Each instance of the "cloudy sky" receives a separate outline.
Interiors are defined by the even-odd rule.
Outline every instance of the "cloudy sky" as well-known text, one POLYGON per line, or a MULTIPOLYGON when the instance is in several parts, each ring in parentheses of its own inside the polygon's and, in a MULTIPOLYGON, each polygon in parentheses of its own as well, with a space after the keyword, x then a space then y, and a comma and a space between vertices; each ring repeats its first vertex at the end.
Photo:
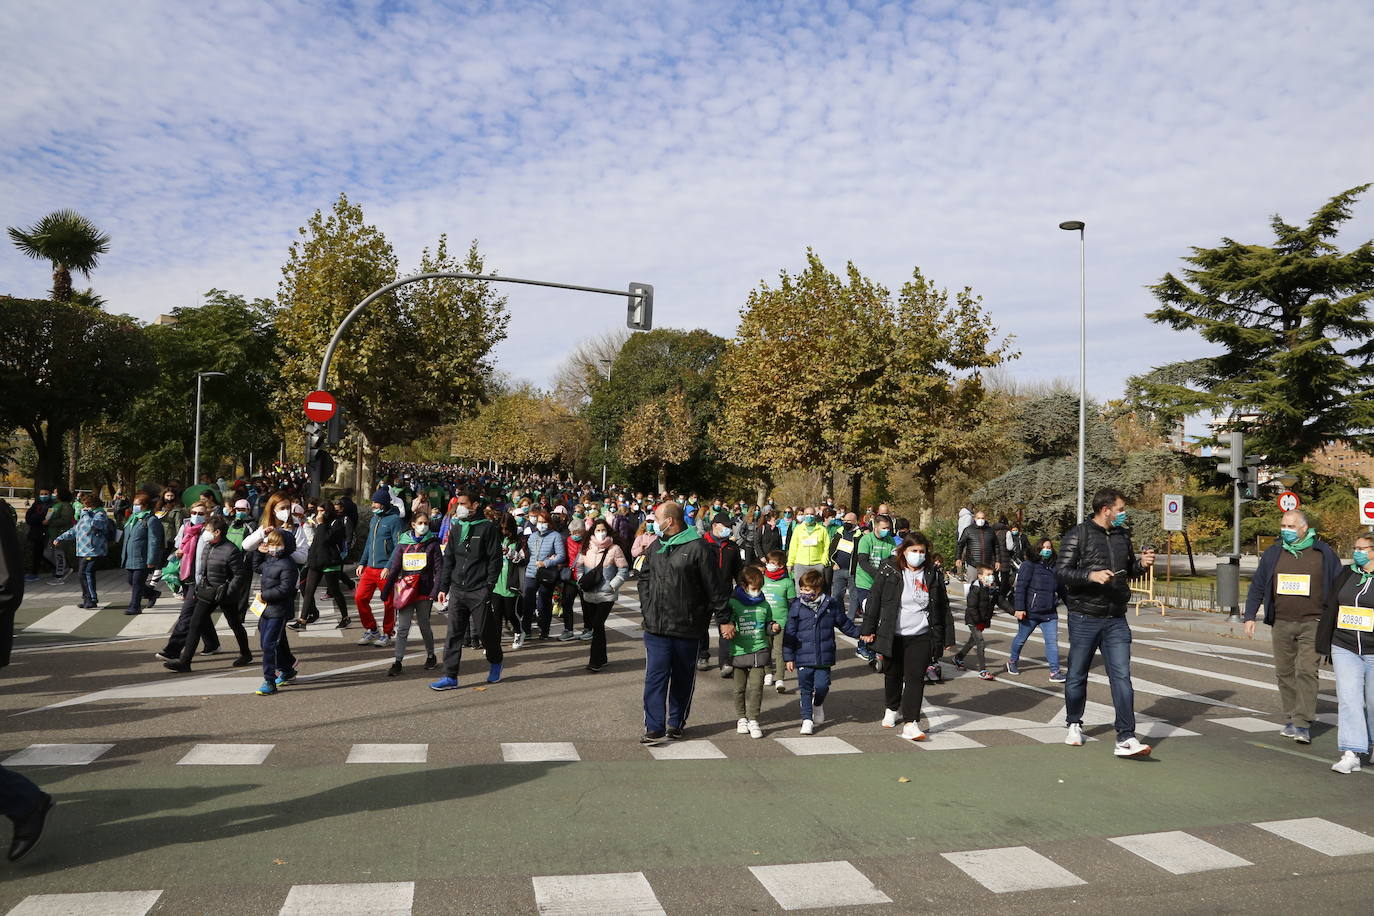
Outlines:
MULTIPOLYGON (((0 5, 5 101, 0 107, 0 218, 24 226, 56 207, 75 207, 113 235, 113 248, 91 281, 113 308, 148 320, 217 287, 255 296, 273 296, 289 242, 310 213, 345 191, 391 239, 406 271, 441 232, 460 243, 474 237, 503 274, 619 288, 633 280, 656 285, 656 323, 732 334, 743 298, 760 279, 800 268, 808 244, 837 270, 848 260, 895 289, 917 264, 940 285, 973 287, 1024 352, 1013 371, 1027 380, 1077 375, 1077 239, 1056 226, 1070 217, 1088 222, 1089 387, 1110 397, 1128 374, 1202 350, 1199 343, 1145 321, 1150 284, 1189 250, 1225 236, 1263 243, 1271 213, 1299 222, 1333 193, 1374 179, 1374 4, 1361 0, 1116 3, 620 2, 128 2, 91 2, 0 5)), ((512 337, 500 350, 503 369, 544 384, 570 342, 623 324, 624 300, 511 287, 512 337)), ((0 244, 0 292, 41 297, 48 287, 48 270, 0 244)), ((1343 236, 1347 245, 1374 235, 1374 192, 1343 236)))

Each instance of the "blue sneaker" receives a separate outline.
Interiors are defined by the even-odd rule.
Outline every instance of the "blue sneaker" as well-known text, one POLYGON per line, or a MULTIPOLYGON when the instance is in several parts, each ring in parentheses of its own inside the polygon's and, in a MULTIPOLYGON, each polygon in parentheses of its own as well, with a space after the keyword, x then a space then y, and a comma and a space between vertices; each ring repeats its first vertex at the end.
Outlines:
POLYGON ((278 687, 286 686, 294 683, 298 673, 295 669, 288 671, 283 671, 279 673, 274 684, 278 687))
POLYGON ((458 689, 459 685, 456 678, 446 676, 436 681, 429 684, 430 689, 437 691, 441 691, 458 689))
POLYGON ((1311 743, 1310 728, 1302 727, 1295 727, 1295 732, 1294 739, 1296 743, 1306 745, 1311 743))
POLYGON ((487 679, 487 683, 499 683, 501 679, 503 668, 503 664, 498 663, 490 666, 489 674, 487 679))
POLYGON ((1063 683, 1067 681, 1066 675, 1060 672, 1054 672, 1049 677, 1049 681, 1053 683, 1063 683))
POLYGON ((272 682, 266 680, 254 691, 258 695, 265 696, 275 694, 279 692, 277 686, 272 682))
POLYGON ((856 656, 866 661, 872 661, 875 657, 874 651, 865 644, 861 643, 856 647, 856 656))
POLYGON ((1020 673, 1017 659, 1008 659, 1005 670, 1008 675, 1019 676, 1020 673))
POLYGON ((1287 722, 1280 733, 1281 736, 1289 738, 1295 738, 1297 735, 1297 730, 1292 722, 1287 722))

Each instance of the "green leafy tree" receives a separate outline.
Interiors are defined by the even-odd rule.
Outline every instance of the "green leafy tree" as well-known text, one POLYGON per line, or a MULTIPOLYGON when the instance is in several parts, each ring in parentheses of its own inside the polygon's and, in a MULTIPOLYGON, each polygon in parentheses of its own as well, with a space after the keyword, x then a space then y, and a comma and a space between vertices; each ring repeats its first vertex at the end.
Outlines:
POLYGON ((59 302, 70 302, 73 298, 71 272, 76 271, 87 277, 98 265, 100 256, 108 251, 110 238, 91 221, 73 210, 65 209, 52 212, 27 229, 9 227, 8 232, 16 247, 24 254, 34 259, 49 261, 52 267, 52 298, 59 302))
POLYGON ((1221 348, 1213 357, 1164 366, 1131 381, 1131 395, 1165 422, 1197 413, 1255 417, 1247 422, 1251 453, 1266 455, 1271 465, 1297 464, 1325 443, 1345 437, 1364 449, 1374 449, 1374 323, 1368 313, 1374 291, 1374 240, 1343 253, 1333 241, 1359 195, 1369 188, 1365 184, 1334 196, 1302 226, 1288 224, 1275 214, 1270 223, 1276 240, 1270 245, 1246 244, 1226 237, 1215 248, 1193 248, 1180 278, 1171 272, 1150 289, 1162 305, 1147 315, 1152 321, 1195 333, 1221 348))
POLYGON ((692 413, 686 394, 679 391, 667 394, 638 406, 626 419, 619 448, 621 463, 628 467, 648 466, 654 469, 657 492, 667 492, 667 470, 670 465, 680 465, 690 457, 695 438, 691 427, 692 413))
POLYGON ((138 394, 152 379, 154 369, 138 325, 126 316, 115 316, 91 307, 61 302, 0 297, 0 313, 6 317, 0 324, 0 428, 19 427, 28 435, 36 455, 34 474, 35 486, 54 486, 61 480, 64 461, 63 437, 80 424, 110 415, 138 394))
MULTIPOLYGON (((413 440, 439 426, 459 420, 477 408, 490 369, 489 350, 506 335, 505 301, 489 282, 438 279, 419 282, 377 299, 352 325, 334 356, 328 387, 342 405, 346 423, 360 431, 369 452, 413 440)), ((397 258, 381 231, 365 222, 361 208, 341 195, 328 215, 316 211, 291 247, 279 291, 277 320, 282 388, 275 404, 287 423, 299 422, 300 402, 316 385, 320 358, 343 317, 369 294, 397 279, 397 258)), ((474 241, 463 258, 451 256, 442 235, 435 249, 422 252, 418 273, 449 271, 490 273, 474 241)))

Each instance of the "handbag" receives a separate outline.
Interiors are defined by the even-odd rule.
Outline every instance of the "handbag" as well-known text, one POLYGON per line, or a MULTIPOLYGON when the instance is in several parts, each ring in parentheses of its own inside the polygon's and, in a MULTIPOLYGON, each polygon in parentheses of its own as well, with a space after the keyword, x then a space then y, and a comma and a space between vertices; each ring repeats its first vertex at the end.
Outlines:
POLYGON ((609 554, 609 548, 604 550, 602 558, 594 569, 584 572, 577 581, 577 585, 581 594, 585 597, 588 593, 594 593, 602 590, 605 584, 604 565, 609 554))
POLYGON ((426 597, 420 593, 419 583, 420 577, 419 573, 401 577, 394 589, 394 607, 398 610, 409 606, 426 597))

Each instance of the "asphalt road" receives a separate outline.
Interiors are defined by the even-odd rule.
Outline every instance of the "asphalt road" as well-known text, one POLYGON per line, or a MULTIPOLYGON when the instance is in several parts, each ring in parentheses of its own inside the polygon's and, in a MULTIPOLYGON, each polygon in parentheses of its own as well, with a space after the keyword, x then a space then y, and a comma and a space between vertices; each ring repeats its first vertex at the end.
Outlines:
MULTIPOLYGON (((961 675, 927 691, 929 743, 912 746, 881 727, 881 680, 845 649, 818 734, 800 737, 796 691, 765 693, 762 741, 736 734, 730 686, 713 672, 699 676, 687 742, 660 750, 686 759, 660 759, 640 745, 642 664, 633 600, 617 607, 608 668, 586 673, 586 643, 542 642, 508 655, 503 682, 487 686, 485 661, 466 652, 459 691, 434 693, 416 656, 399 679, 385 677, 391 651, 353 645, 360 631, 316 626, 294 641, 304 677, 276 697, 257 697, 257 670, 230 668, 228 655, 199 659, 191 675, 173 675, 151 656, 174 615, 164 600, 130 632, 117 585, 101 586, 109 608, 77 615, 75 586, 38 583, 19 615, 18 653, 0 683, 0 758, 42 784, 60 803, 42 846, 22 864, 0 866, 0 913, 724 913, 811 909, 816 912, 1052 912, 1080 903, 1147 913, 1291 912, 1295 906, 1355 909, 1374 891, 1374 771, 1335 775, 1334 682, 1323 672, 1322 718, 1309 748, 1282 739, 1268 643, 1174 629, 1157 618, 1135 618, 1134 675, 1141 736, 1156 747, 1149 761, 1122 761, 1111 755, 1110 699, 1099 667, 1091 686, 1086 747, 1063 746, 1061 687, 1048 682, 1038 635, 1029 644, 1020 678, 961 675)), ((1000 672, 1013 628, 1009 617, 989 634, 990 662, 1000 672)))

